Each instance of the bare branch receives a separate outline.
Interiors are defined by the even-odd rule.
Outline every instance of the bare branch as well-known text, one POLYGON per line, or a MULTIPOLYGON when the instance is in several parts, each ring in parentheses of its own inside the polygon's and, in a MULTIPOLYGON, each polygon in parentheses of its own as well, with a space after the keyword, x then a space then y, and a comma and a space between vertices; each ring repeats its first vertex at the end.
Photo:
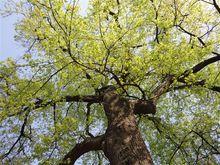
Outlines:
POLYGON ((201 1, 211 5, 214 5, 212 3, 205 0, 199 0, 201 1))
POLYGON ((210 64, 211 64, 220 60, 220 56, 215 56, 213 57, 212 57, 208 59, 203 61, 196 65, 192 68, 193 73, 197 73, 198 72, 210 64))
MULTIPOLYGON (((101 103, 102 101, 103 96, 99 95, 89 95, 83 96, 75 95, 77 96, 72 96, 66 95, 68 96, 63 96, 63 97, 57 100, 53 100, 47 101, 38 98, 37 101, 34 102, 34 107, 30 109, 34 110, 40 108, 49 106, 53 106, 55 103, 64 102, 79 102, 96 103, 101 103)), ((11 117, 16 115, 20 115, 27 111, 31 107, 26 106, 22 106, 24 107, 21 107, 21 111, 11 114, 8 115, 8 117, 11 117)))

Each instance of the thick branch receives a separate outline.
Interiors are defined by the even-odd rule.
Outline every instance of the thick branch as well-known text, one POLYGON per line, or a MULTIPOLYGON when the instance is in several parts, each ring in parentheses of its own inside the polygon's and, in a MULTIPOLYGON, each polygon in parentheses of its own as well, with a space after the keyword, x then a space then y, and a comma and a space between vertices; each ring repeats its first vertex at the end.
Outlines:
POLYGON ((216 9, 220 15, 220 8, 217 3, 216 0, 213 0, 213 4, 216 9))
POLYGON ((196 73, 200 71, 206 67, 207 66, 220 60, 220 56, 216 56, 212 57, 201 62, 196 65, 192 68, 188 70, 185 71, 182 75, 177 78, 177 80, 181 82, 185 82, 184 78, 188 76, 189 76, 190 73, 196 73))
POLYGON ((220 60, 220 56, 216 56, 212 57, 199 63, 192 68, 192 72, 195 73, 199 72, 201 70, 210 64, 211 64, 220 60))
MULTIPOLYGON (((96 103, 101 103, 102 101, 102 97, 104 96, 98 95, 90 95, 82 96, 78 95, 74 96, 71 96, 67 95, 69 96, 65 96, 60 99, 56 100, 45 101, 42 99, 37 98, 35 102, 34 103, 34 108, 33 106, 32 110, 40 108, 54 105, 55 103, 64 102, 79 102, 96 103)), ((8 115, 8 117, 12 117, 13 116, 22 114, 27 111, 30 107, 27 106, 23 106, 22 110, 16 113, 15 113, 8 115)))
POLYGON ((70 165, 74 164, 77 159, 82 155, 90 151, 94 151, 101 150, 102 148, 102 143, 104 139, 104 135, 100 135, 102 136, 98 136, 93 138, 89 138, 85 139, 82 143, 76 144, 76 145, 70 152, 66 154, 62 161, 63 162, 59 164, 61 165, 70 165))
POLYGON ((98 103, 102 102, 102 96, 96 95, 92 95, 80 96, 78 95, 74 96, 70 96, 68 95, 58 100, 53 100, 46 102, 45 103, 42 99, 38 99, 35 103, 35 105, 33 109, 37 109, 43 107, 45 107, 49 105, 54 105, 54 103, 63 102, 81 102, 94 103, 98 103))
POLYGON ((161 84, 154 89, 152 98, 153 102, 156 102, 162 94, 166 92, 169 88, 172 83, 173 83, 174 77, 173 75, 168 75, 161 84))
POLYGON ((156 107, 155 103, 151 100, 130 100, 129 102, 133 108, 134 112, 134 114, 138 115, 149 114, 155 114, 156 112, 156 107))
MULTIPOLYGON (((194 74, 200 71, 209 65, 218 61, 220 61, 220 56, 217 55, 217 56, 212 57, 201 62, 196 65, 191 69, 185 71, 182 75, 177 78, 177 81, 184 83, 186 83, 185 80, 186 77, 189 76, 190 73, 194 73, 194 74)), ((201 80, 203 81, 199 81, 192 84, 193 85, 205 86, 205 80, 201 80)), ((220 92, 220 88, 217 86, 213 86, 208 88, 208 89, 215 91, 220 92)), ((187 84, 186 87, 188 86, 187 84)))
MULTIPOLYGON (((218 61, 220 61, 220 56, 217 55, 217 56, 212 57, 201 62, 196 65, 190 69, 187 70, 181 74, 178 78, 177 76, 177 81, 185 83, 185 78, 191 74, 189 73, 197 73, 209 65, 218 61)), ((169 88, 173 82, 173 81, 175 77, 174 75, 168 75, 159 86, 157 86, 153 92, 153 94, 152 98, 153 102, 156 102, 162 94, 166 93, 169 89, 169 88)), ((214 87, 210 90, 219 91, 219 87, 214 87)))
POLYGON ((220 87, 218 86, 211 86, 213 87, 208 88, 212 90, 220 93, 220 87))

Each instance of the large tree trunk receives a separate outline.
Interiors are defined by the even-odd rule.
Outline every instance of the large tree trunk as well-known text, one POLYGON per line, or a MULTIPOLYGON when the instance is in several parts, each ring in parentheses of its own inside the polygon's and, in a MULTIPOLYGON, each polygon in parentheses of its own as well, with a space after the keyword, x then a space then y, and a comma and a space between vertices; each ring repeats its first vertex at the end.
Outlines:
POLYGON ((110 91, 105 94, 103 100, 104 108, 106 115, 108 119, 108 127, 106 131, 105 136, 103 150, 106 156, 109 160, 111 165, 149 165, 153 164, 150 154, 142 138, 135 119, 134 110, 134 106, 127 100, 117 95, 114 91, 110 91))
POLYGON ((152 165, 153 163, 149 152, 142 138, 139 130, 136 123, 135 114, 154 114, 156 111, 155 103, 151 100, 130 100, 123 98, 116 94, 114 90, 106 90, 103 96, 102 100, 105 112, 108 122, 108 126, 105 134, 100 136, 87 138, 82 142, 76 145, 70 152, 66 154, 64 158, 60 164, 64 165, 68 164, 74 164, 77 159, 86 152, 98 150, 102 150, 110 162, 111 165, 152 165))

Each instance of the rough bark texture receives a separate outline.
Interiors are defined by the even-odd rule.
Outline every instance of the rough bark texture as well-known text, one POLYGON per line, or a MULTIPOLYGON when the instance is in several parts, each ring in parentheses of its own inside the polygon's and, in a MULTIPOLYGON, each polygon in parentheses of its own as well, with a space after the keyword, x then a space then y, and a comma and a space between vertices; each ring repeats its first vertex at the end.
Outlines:
POLYGON ((148 151, 139 131, 136 122, 133 110, 134 110, 133 104, 132 104, 127 100, 117 95, 114 91, 110 91, 105 94, 103 100, 104 108, 106 115, 108 119, 108 127, 105 134, 104 147, 103 149, 106 156, 109 160, 111 165, 149 165, 153 164, 149 151, 148 151))
MULTIPOLYGON (((102 150, 109 161, 111 165, 149 165, 153 164, 150 154, 142 138, 136 122, 135 115, 138 114, 155 114, 156 110, 155 103, 151 100, 131 100, 121 97, 115 93, 115 88, 108 88, 103 93, 101 98, 104 108, 105 113, 108 121, 108 126, 104 135, 89 138, 78 144, 68 153, 65 156, 61 164, 72 164, 82 155, 87 152, 97 150, 102 150)), ((83 100, 94 102, 94 97, 88 96, 83 100)), ((78 99, 77 97, 73 99, 78 99)))

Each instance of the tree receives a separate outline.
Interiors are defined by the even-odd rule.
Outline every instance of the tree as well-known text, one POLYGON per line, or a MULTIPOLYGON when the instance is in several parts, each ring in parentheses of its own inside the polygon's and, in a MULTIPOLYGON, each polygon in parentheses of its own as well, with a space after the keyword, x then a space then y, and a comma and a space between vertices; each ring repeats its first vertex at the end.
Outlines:
POLYGON ((28 48, 27 53, 18 61, 10 59, 0 63, 0 119, 1 123, 0 152, 2 163, 15 163, 72 164, 80 157, 81 164, 127 164, 191 164, 219 164, 219 148, 220 70, 220 41, 220 28, 219 23, 220 9, 217 0, 125 0, 91 0, 89 7, 86 17, 79 14, 80 9, 76 0, 21 0, 15 5, 9 2, 5 7, 6 15, 15 12, 21 14, 22 18, 16 25, 17 34, 15 38, 28 48))

